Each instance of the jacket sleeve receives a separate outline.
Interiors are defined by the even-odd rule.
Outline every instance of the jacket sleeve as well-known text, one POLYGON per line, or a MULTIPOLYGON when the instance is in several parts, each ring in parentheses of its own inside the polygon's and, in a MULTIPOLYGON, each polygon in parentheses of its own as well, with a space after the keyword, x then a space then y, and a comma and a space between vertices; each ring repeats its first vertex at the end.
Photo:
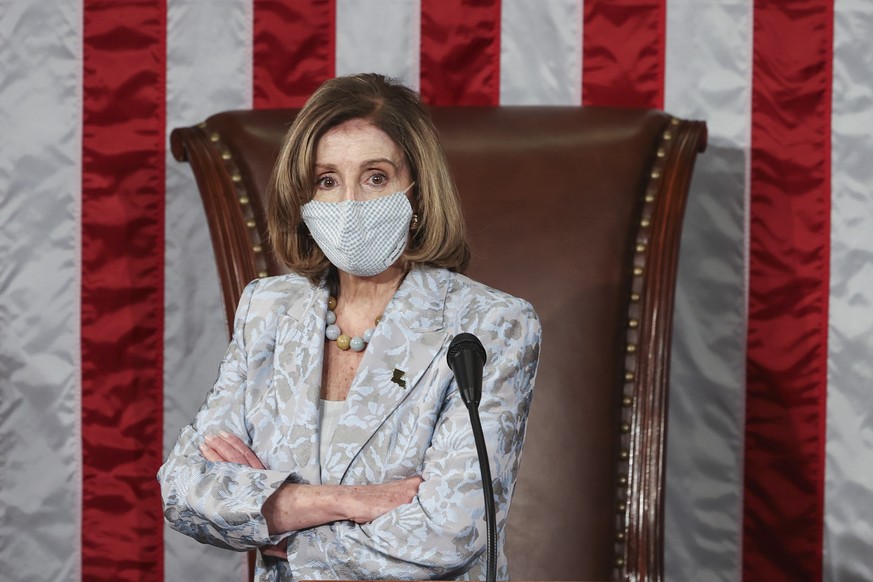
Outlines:
MULTIPOLYGON (((477 455, 468 412, 452 379, 446 393, 430 446, 425 454, 421 486, 415 500, 363 525, 346 522, 338 522, 298 532, 288 543, 288 560, 295 579, 421 579, 457 577, 472 567, 484 552, 486 541, 483 494, 477 455)), ((485 346, 488 359, 483 375, 483 395, 479 410, 490 460, 497 511, 498 538, 502 537, 510 501, 517 474, 538 361, 541 332, 539 321, 529 303, 514 298, 508 307, 490 309, 477 326, 466 328, 476 332, 485 346)))
POLYGON ((171 453, 158 473, 163 501, 164 515, 171 527, 204 543, 235 550, 243 550, 276 542, 284 536, 269 536, 265 519, 260 510, 267 498, 290 477, 287 472, 254 469, 233 463, 206 461, 198 450, 205 436, 225 430, 238 436, 251 445, 244 419, 245 398, 247 375, 246 326, 250 307, 258 282, 254 281, 247 286, 242 296, 235 316, 233 337, 219 369, 219 376, 192 424, 183 428, 171 453))

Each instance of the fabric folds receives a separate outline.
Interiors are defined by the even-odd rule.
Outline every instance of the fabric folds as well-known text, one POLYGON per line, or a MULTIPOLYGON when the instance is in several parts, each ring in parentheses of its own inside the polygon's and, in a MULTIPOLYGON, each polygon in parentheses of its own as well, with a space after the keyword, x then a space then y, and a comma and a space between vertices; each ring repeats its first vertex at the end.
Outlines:
POLYGON ((127 5, 85 0, 83 28, 82 178, 81 317, 82 396, 82 577, 88 579, 140 580, 142 576, 161 577, 163 569, 163 542, 159 490, 153 476, 162 459, 163 253, 154 250, 164 248, 165 4, 158 0, 127 5))
POLYGON ((743 541, 744 575, 749 579, 820 579, 822 566, 825 413, 827 397, 827 345, 830 227, 830 106, 832 33, 832 2, 821 0, 808 3, 803 14, 775 1, 755 5, 753 62, 750 257, 743 541))

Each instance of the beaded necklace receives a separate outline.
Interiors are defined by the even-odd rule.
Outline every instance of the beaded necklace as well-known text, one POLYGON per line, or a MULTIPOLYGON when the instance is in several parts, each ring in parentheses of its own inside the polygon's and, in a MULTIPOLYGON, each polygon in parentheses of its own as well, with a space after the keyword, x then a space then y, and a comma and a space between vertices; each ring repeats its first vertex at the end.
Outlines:
POLYGON ((381 315, 377 317, 374 323, 374 327, 367 328, 361 336, 357 336, 351 337, 346 334, 343 334, 340 328, 336 323, 337 320, 335 311, 337 303, 336 299, 330 295, 328 302, 328 308, 326 320, 325 337, 331 341, 336 341, 337 347, 344 351, 350 349, 355 352, 360 352, 364 350, 371 339, 375 329, 382 317, 381 315))

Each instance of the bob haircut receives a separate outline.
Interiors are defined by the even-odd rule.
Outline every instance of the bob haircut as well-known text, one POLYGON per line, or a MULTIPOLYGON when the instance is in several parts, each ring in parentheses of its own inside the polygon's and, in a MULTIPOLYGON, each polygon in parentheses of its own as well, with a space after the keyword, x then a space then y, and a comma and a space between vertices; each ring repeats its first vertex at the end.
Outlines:
POLYGON ((461 272, 467 267, 470 255, 459 198, 432 120, 416 93, 395 80, 376 74, 360 74, 331 79, 322 84, 309 99, 299 113, 287 134, 274 169, 267 197, 268 228, 276 257, 291 270, 307 277, 316 284, 332 270, 331 265, 310 234, 301 216, 301 206, 313 198, 316 187, 315 165, 317 143, 327 131, 349 120, 362 119, 370 122, 389 136, 403 152, 413 180, 412 199, 413 210, 418 216, 418 228, 411 233, 407 247, 400 259, 405 270, 419 263, 461 272))

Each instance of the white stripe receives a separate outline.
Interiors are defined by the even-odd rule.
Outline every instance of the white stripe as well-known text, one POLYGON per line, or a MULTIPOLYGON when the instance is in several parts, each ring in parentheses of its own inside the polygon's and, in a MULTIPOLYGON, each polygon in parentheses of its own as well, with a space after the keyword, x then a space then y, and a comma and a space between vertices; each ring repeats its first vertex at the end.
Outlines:
MULTIPOLYGON (((213 253, 203 209, 190 166, 176 162, 168 150, 166 172, 165 322, 164 381, 164 444, 165 454, 176 440, 180 428, 191 421, 216 377, 218 365, 228 342, 223 306, 213 253)), ((252 0, 169 0, 167 16, 167 137, 173 128, 193 125, 222 110, 252 107, 252 0)), ((207 546, 165 527, 165 580, 187 580, 196 572, 197 579, 235 581, 244 579, 246 555, 207 546)))
POLYGON ((684 223, 675 311, 668 440, 665 564, 667 580, 731 581, 741 579, 741 527, 745 349, 747 175, 750 134, 751 49, 752 9, 750 0, 724 0, 705 2, 694 0, 668 0, 665 90, 665 109, 681 117, 707 120, 710 146, 698 160, 684 223))
POLYGON ((417 91, 420 85, 420 0, 380 0, 376 2, 364 0, 336 0, 336 75, 344 75, 365 72, 377 72, 396 78, 417 91))
POLYGON ((79 3, 74 1, 38 0, 5 4, 0 24, 0 38, 4 38, 3 72, 0 76, 0 245, 0 418, 0 440, 2 447, 0 474, 0 572, 8 580, 78 580, 81 576, 81 460, 79 322, 79 240, 81 181, 81 117, 82 21, 79 3))
POLYGON ((582 84, 582 0, 548 0, 537 2, 526 0, 502 0, 500 91, 500 104, 505 105, 581 105, 582 84))
POLYGON ((873 580, 873 561, 870 556, 870 542, 873 538, 873 408, 870 403, 873 386, 873 219, 873 141, 873 89, 870 82, 873 65, 873 5, 867 0, 839 0, 835 3, 832 117, 832 188, 827 425, 824 550, 824 580, 831 582, 873 580))

